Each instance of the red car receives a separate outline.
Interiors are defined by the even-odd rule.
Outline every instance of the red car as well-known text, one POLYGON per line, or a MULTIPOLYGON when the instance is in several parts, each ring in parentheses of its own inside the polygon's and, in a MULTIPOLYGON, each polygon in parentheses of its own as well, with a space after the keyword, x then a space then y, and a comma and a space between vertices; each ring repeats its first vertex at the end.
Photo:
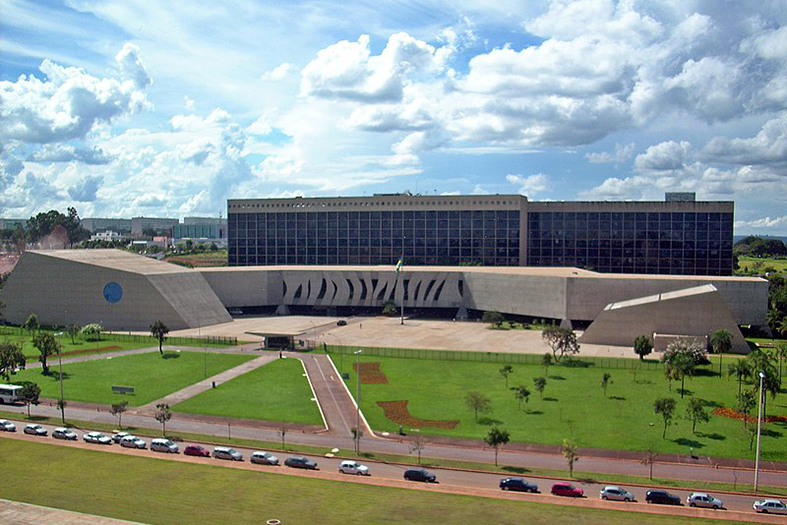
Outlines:
POLYGON ((204 447, 197 445, 189 445, 185 448, 184 453, 186 455, 204 457, 210 457, 210 451, 204 447))
POLYGON ((562 482, 560 483, 556 483, 552 486, 551 490, 551 494, 560 496, 575 497, 583 497, 584 493, 582 489, 574 487, 571 483, 562 482))

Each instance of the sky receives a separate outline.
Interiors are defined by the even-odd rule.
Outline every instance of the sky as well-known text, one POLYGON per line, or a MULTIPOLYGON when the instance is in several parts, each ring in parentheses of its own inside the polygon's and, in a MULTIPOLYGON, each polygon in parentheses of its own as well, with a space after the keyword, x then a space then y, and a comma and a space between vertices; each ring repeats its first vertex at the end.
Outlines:
POLYGON ((423 194, 522 194, 533 200, 663 200, 665 191, 693 191, 699 200, 735 200, 735 234, 787 235, 787 11, 782 0, 620 0, 290 1, 226 0, 219 2, 120 0, 0 1, 0 218, 25 218, 42 211, 76 207, 81 217, 184 216, 226 216, 226 199, 304 196, 357 196, 408 191, 423 194))

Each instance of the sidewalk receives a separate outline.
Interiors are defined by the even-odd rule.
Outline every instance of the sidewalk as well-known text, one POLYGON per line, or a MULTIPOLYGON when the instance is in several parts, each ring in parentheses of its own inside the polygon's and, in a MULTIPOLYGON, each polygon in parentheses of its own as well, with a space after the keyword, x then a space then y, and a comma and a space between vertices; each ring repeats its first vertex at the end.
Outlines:
POLYGON ((59 509, 0 499, 0 523, 11 525, 38 525, 42 523, 57 523, 73 525, 132 525, 138 522, 133 522, 59 509))

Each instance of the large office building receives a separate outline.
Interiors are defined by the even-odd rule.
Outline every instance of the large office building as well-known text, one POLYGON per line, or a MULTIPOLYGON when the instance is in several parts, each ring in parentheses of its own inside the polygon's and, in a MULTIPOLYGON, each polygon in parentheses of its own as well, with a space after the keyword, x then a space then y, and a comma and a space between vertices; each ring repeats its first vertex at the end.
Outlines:
POLYGON ((403 257, 406 265, 578 267, 605 273, 624 273, 721 276, 732 274, 732 246, 734 202, 697 202, 691 193, 668 193, 664 201, 638 202, 532 202, 520 195, 435 196, 396 194, 359 197, 228 200, 229 266, 283 265, 392 265, 403 257))

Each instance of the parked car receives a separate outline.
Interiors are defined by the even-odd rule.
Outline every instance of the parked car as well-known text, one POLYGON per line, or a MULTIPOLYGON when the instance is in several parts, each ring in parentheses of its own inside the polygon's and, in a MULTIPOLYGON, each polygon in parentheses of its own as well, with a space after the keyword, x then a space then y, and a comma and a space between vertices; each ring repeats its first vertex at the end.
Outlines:
POLYGON ((663 490, 650 490, 646 492, 646 497, 645 499, 646 503, 662 504, 673 505, 681 505, 681 501, 680 497, 663 490))
POLYGON ((206 448, 200 445, 193 444, 187 446, 184 450, 184 455, 203 457, 210 457, 211 455, 210 451, 206 448))
POLYGON ((437 482, 435 474, 431 473, 424 469, 410 469, 404 472, 404 479, 410 481, 418 481, 430 483, 435 483, 437 482))
POLYGON ((41 436, 46 436, 49 432, 39 424, 27 424, 23 431, 25 434, 41 436))
POLYGON ((296 456, 285 459, 285 464, 287 467, 304 469, 317 470, 318 466, 316 462, 312 460, 302 457, 296 456))
POLYGON ((564 482, 554 483, 551 489, 551 494, 560 496, 575 497, 584 497, 584 491, 580 488, 575 487, 570 483, 564 482))
POLYGON ((250 462, 256 464, 271 465, 275 466, 279 464, 279 459, 275 456, 265 451, 256 451, 251 454, 250 462))
POLYGON ((112 436, 112 440, 116 443, 120 443, 121 439, 132 434, 129 433, 120 431, 122 432, 115 432, 112 436))
POLYGON ((14 423, 5 419, 0 419, 0 431, 15 432, 16 432, 16 427, 14 423))
POLYGON ((218 446, 220 447, 214 447, 213 452, 213 457, 219 459, 223 459, 237 461, 243 461, 243 457, 241 453, 238 452, 232 448, 218 446))
POLYGON ((57 439, 72 440, 77 440, 78 438, 77 434, 73 431, 63 427, 56 427, 52 433, 52 437, 57 439))
POLYGON ((538 492, 538 486, 522 478, 512 477, 514 478, 504 478, 499 481, 500 489, 506 491, 517 491, 534 493, 538 492))
POLYGON ((178 453, 179 449, 177 444, 172 441, 168 439, 162 438, 156 438, 151 441, 150 450, 153 451, 157 451, 169 453, 178 453))
POLYGON ((342 461, 338 468, 338 472, 346 474, 359 475, 370 476, 370 471, 368 466, 364 465, 352 460, 346 460, 342 461))
POLYGON ((145 441, 133 435, 129 434, 120 439, 119 443, 123 447, 127 448, 146 449, 147 445, 145 441))
POLYGON ((687 498, 687 504, 691 507, 700 507, 718 509, 723 508, 723 501, 713 497, 705 493, 698 493, 696 492, 691 494, 687 498))
POLYGON ((787 505, 778 499, 766 499, 753 502, 753 508, 756 512, 761 513, 783 514, 787 515, 787 505))
POLYGON ((340 319, 342 320, 338 320, 336 324, 338 326, 346 326, 347 324, 346 320, 340 319))
POLYGON ((112 445, 112 439, 109 437, 99 432, 90 432, 83 435, 83 439, 85 442, 97 444, 108 445, 112 445))
POLYGON ((634 494, 623 489, 617 486, 606 486, 599 492, 599 497, 604 500, 611 500, 628 502, 636 500, 634 494))

